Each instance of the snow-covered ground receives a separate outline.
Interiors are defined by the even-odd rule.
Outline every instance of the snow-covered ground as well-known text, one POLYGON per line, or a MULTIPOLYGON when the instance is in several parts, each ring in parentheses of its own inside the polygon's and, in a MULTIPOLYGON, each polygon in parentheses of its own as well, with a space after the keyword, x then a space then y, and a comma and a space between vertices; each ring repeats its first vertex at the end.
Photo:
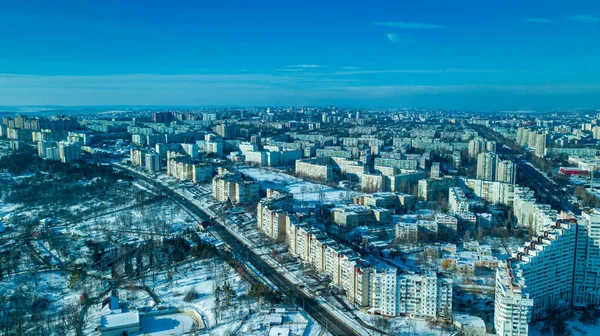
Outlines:
POLYGON ((151 316, 143 317, 141 320, 144 335, 149 336, 181 335, 192 331, 194 326, 195 321, 192 317, 185 314, 168 314, 170 315, 151 316))
POLYGON ((284 173, 271 171, 263 168, 243 168, 238 171, 255 179, 260 183, 262 188, 279 188, 293 193, 295 201, 313 203, 318 201, 322 194, 323 201, 328 202, 335 202, 346 196, 346 191, 332 188, 326 185, 305 181, 284 173))
MULTIPOLYGON (((579 336, 593 336, 600 335, 600 320, 595 323, 589 324, 584 323, 578 320, 580 312, 575 312, 574 318, 566 321, 566 330, 564 335, 579 336)), ((543 336, 552 333, 552 331, 542 331, 543 327, 541 322, 529 327, 529 336, 543 336)))
MULTIPOLYGON (((248 312, 248 308, 260 309, 259 305, 253 300, 248 301, 245 299, 248 289, 248 285, 229 265, 219 259, 201 261, 185 262, 168 270, 155 274, 147 274, 144 281, 156 294, 161 302, 156 306, 151 296, 144 290, 125 285, 118 290, 122 302, 126 302, 130 310, 146 307, 155 309, 164 308, 193 308, 200 314, 207 328, 204 331, 211 335, 222 335, 237 328, 239 323, 248 312), (237 298, 233 300, 229 307, 221 307, 219 319, 216 318, 215 299, 214 290, 216 286, 222 286, 227 281, 236 293, 237 298), (186 303, 185 297, 192 289, 197 293, 195 298, 186 303)), ((183 314, 173 314, 164 316, 157 316, 143 323, 149 323, 153 331, 152 335, 180 335, 182 330, 189 330, 193 323, 191 318, 183 314), (175 328, 171 330, 167 330, 168 325, 175 328)), ((86 334, 92 334, 100 320, 101 304, 89 308, 86 329, 86 334)))

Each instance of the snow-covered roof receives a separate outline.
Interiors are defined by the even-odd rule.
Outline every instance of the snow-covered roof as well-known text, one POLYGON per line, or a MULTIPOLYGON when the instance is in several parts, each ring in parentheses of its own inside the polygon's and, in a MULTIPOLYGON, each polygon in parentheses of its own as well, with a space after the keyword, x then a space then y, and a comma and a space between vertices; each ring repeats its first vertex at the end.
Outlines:
POLYGON ((282 315, 276 314, 271 314, 266 317, 265 322, 270 325, 277 324, 281 324, 283 320, 283 319, 282 315))
POLYGON ((139 325, 140 321, 138 311, 133 311, 131 312, 119 313, 102 315, 101 320, 101 330, 109 330, 126 327, 128 326, 139 325))
POLYGON ((460 326, 461 328, 463 327, 467 327, 480 328, 485 329, 485 322, 479 317, 470 315, 462 314, 456 314, 452 317, 454 317, 454 322, 460 326))
POLYGON ((279 327, 273 327, 270 329, 269 336, 289 336, 290 334, 290 330, 289 328, 279 327))

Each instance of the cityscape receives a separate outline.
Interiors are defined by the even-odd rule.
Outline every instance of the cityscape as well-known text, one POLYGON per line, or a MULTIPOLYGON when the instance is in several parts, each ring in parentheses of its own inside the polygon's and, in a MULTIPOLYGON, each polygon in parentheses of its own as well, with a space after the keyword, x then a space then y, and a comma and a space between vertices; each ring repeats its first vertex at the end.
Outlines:
POLYGON ((170 335, 259 336, 600 336, 600 16, 599 1, 388 1, 174 1, 154 0, 102 1, 0 1, 0 127, 0 336, 165 336, 170 335))
POLYGON ((600 113, 596 110, 542 113, 507 112, 492 114, 436 110, 372 110, 310 107, 167 110, 54 110, 42 116, 5 112, 0 129, 3 147, 0 167, 2 174, 0 293, 4 299, 0 325, 4 334, 156 335, 173 334, 313 335, 530 335, 597 330, 600 250, 600 184, 595 177, 599 161, 600 113))

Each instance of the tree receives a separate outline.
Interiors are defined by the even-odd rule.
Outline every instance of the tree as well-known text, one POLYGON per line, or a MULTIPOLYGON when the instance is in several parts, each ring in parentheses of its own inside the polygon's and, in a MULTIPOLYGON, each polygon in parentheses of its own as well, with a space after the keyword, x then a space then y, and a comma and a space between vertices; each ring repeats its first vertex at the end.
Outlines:
POLYGON ((443 270, 447 271, 448 270, 451 268, 453 268, 453 263, 451 259, 444 259, 442 262, 441 266, 443 270))

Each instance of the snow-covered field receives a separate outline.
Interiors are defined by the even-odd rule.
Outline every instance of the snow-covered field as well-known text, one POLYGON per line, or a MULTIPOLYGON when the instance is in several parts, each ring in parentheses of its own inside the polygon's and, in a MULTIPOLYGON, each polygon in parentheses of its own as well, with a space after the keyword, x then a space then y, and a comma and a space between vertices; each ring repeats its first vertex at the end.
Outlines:
MULTIPOLYGON (((156 294, 161 302, 156 306, 151 296, 144 290, 126 285, 122 286, 118 291, 121 301, 126 302, 130 310, 146 307, 155 309, 164 308, 193 308, 201 315, 206 327, 205 332, 211 335, 223 335, 237 328, 250 307, 254 309, 258 309, 257 303, 251 300, 250 302, 244 299, 248 290, 248 284, 228 265, 220 259, 201 261, 185 262, 168 270, 155 274, 147 274, 144 281, 156 294), (226 281, 231 285, 237 296, 228 307, 221 307, 219 319, 216 318, 214 287, 223 285, 226 281), (196 299, 185 301, 186 294, 193 288, 197 294, 196 299)), ((172 314, 143 319, 151 328, 152 335, 180 335, 182 330, 188 331, 192 326, 192 318, 183 314, 172 314), (167 330, 167 326, 175 328, 167 330)), ((89 308, 86 329, 86 334, 94 334, 93 331, 100 321, 101 305, 96 305, 89 308)))
POLYGON ((323 195, 323 201, 328 202, 335 202, 346 196, 346 191, 333 188, 325 185, 302 180, 290 175, 283 173, 271 171, 261 168, 243 168, 238 171, 257 180, 263 189, 270 188, 278 188, 289 191, 293 194, 296 201, 313 203, 319 200, 320 195, 323 195))

